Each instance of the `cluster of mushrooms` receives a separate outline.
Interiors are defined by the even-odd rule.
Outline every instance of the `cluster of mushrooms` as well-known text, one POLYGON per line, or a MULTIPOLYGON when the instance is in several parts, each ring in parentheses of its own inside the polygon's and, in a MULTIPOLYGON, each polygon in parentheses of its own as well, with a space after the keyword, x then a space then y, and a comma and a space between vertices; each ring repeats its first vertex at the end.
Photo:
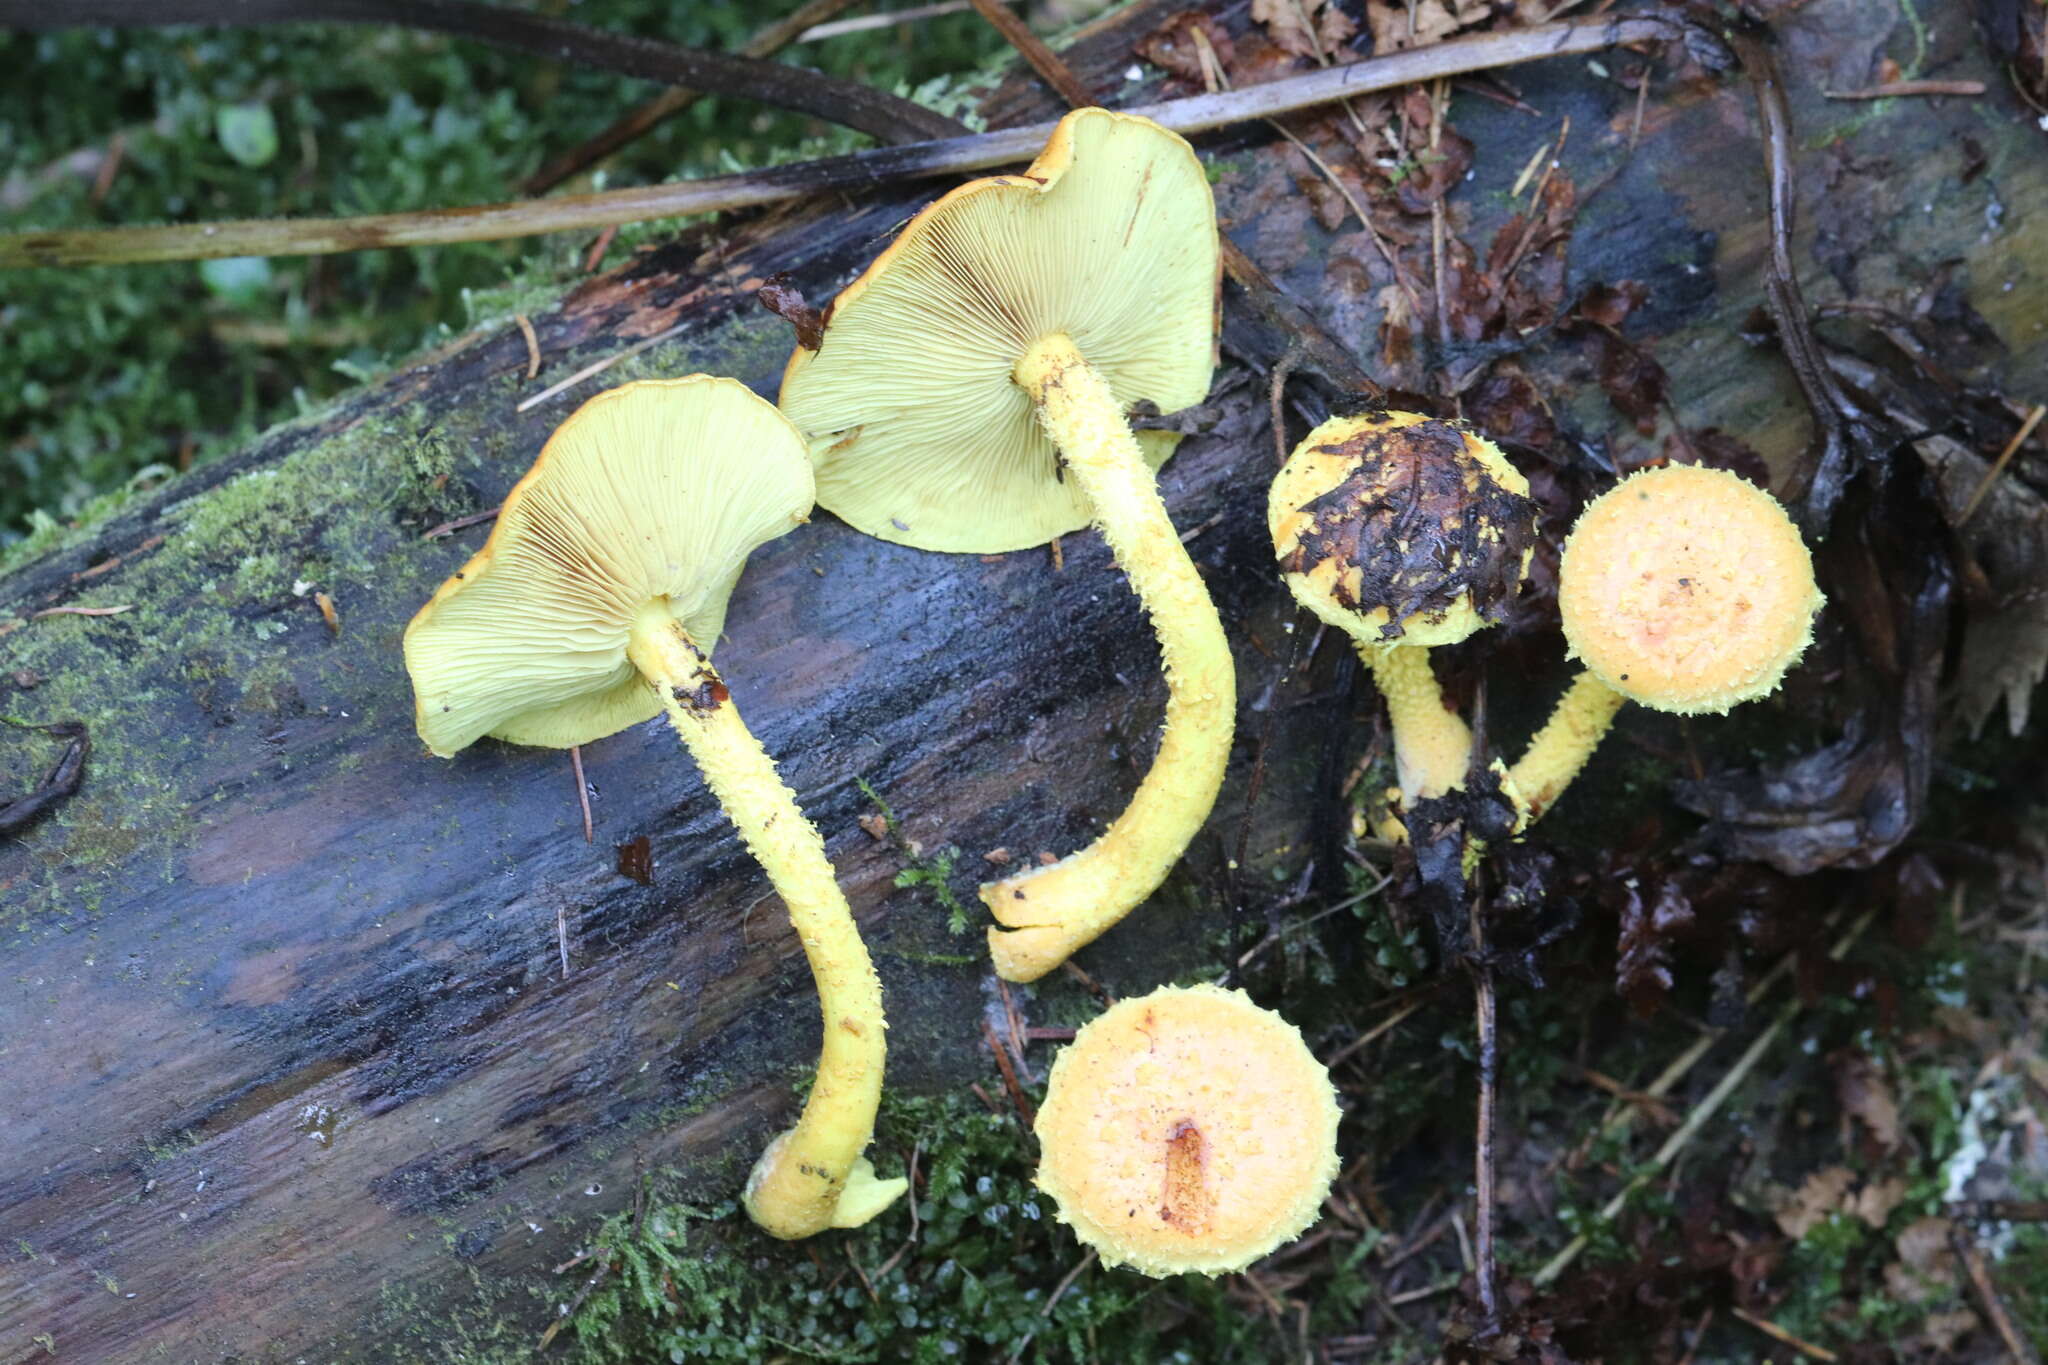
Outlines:
MULTIPOLYGON (((1095 525, 1158 632, 1169 692, 1159 749, 1127 809, 1086 849, 983 886, 994 970, 1009 981, 1034 981, 1117 922, 1160 885, 1211 812, 1232 746, 1236 681, 1224 627, 1161 501, 1154 477, 1178 436, 1130 429, 1125 414, 1142 400, 1168 413, 1203 401, 1215 366, 1219 277, 1216 215, 1204 168, 1184 139, 1143 119, 1088 108, 1067 115, 1027 172, 966 183, 924 210, 828 310, 821 339, 791 356, 775 406, 734 380, 702 376, 627 384, 590 400, 560 426, 506 500, 488 542, 419 612, 404 635, 421 739, 445 758, 483 737, 557 748, 583 744, 664 714, 787 908, 817 981, 824 1032, 816 1078, 797 1123, 766 1146, 743 1199, 754 1222, 781 1239, 867 1223, 906 1190, 867 1161, 886 1049, 882 989, 818 834, 745 724, 710 656, 748 553, 805 521, 816 502, 872 536, 933 551, 998 554, 1095 525)), ((1040 1185, 1101 1259, 1156 1275, 1241 1269, 1313 1223, 1337 1170, 1335 1089, 1292 1025, 1237 992, 1196 986, 1123 1001, 1090 1023, 1057 1058, 1037 1121, 1040 1185)), ((1471 732, 1443 703, 1425 652, 1497 619, 1525 570, 1536 532, 1526 484, 1493 446, 1460 424, 1383 410, 1326 422, 1303 442, 1271 488, 1270 520, 1285 579, 1307 608, 1355 636, 1392 712, 1399 786, 1389 809, 1456 788, 1472 764, 1471 732)), ((1563 616, 1586 673, 1503 782, 1527 822, 1556 801, 1625 697, 1673 710, 1712 711, 1769 691, 1804 646, 1818 598, 1800 538, 1770 497, 1718 471, 1672 467, 1628 479, 1589 508, 1564 551, 1563 616)))

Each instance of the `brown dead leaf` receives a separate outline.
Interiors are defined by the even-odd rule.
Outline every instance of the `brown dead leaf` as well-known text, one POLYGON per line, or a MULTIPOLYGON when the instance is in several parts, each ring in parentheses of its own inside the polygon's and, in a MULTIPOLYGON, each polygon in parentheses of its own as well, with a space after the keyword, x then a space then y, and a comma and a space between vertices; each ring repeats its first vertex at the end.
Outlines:
POLYGON ((1853 1172, 1837 1164, 1812 1173, 1775 1214, 1778 1225, 1791 1239, 1801 1239, 1813 1228, 1841 1209, 1854 1178, 1853 1172))
POLYGON ((1950 1223, 1947 1219, 1929 1216, 1913 1221, 1896 1237, 1894 1245, 1899 1258, 1884 1269, 1887 1291, 1894 1297, 1909 1303, 1918 1303, 1945 1296, 1956 1285, 1956 1273, 1949 1245, 1950 1223))
POLYGON ((1265 26, 1274 44, 1293 55, 1327 61, 1357 32, 1356 23, 1332 0, 1252 0, 1251 17, 1265 26))
POLYGON ((1615 974, 1617 993, 1628 1001, 1637 1018, 1648 1018, 1657 1010, 1674 982, 1669 968, 1672 940, 1693 927, 1695 917, 1689 900, 1675 878, 1660 876, 1652 880, 1624 874, 1604 882, 1600 896, 1615 909, 1620 924, 1615 974))
POLYGON ((2026 726, 2033 693, 2048 672, 2048 522, 2048 500, 2011 473, 1989 481, 1993 463, 1954 438, 1936 434, 1915 446, 1936 482, 1943 518, 1958 531, 1964 550, 1965 627, 1955 699, 1962 721, 1975 735, 2003 699, 2010 734, 2019 735, 2026 726))
POLYGON ((1473 163, 1474 147, 1470 141, 1447 127, 1441 134, 1438 147, 1419 151, 1395 186, 1395 201, 1405 214, 1427 217, 1433 204, 1444 197, 1462 181, 1473 163))
POLYGON ((1211 16, 1199 10, 1190 9, 1173 13, 1133 46, 1136 56, 1164 69, 1192 89, 1205 89, 1207 85, 1196 30, 1202 34, 1225 71, 1231 70, 1235 59, 1235 45, 1227 30, 1211 16))
POLYGON ((1848 1209, 1874 1229, 1882 1229, 1892 1213, 1903 1201, 1907 1192, 1907 1183, 1902 1177, 1890 1177, 1865 1185, 1848 1203, 1848 1209))
POLYGON ((1664 458, 1668 461, 1691 463, 1729 471, 1766 490, 1770 487, 1769 469, 1761 455, 1739 438, 1716 427, 1695 429, 1677 429, 1667 434, 1663 443, 1664 458))
POLYGON ((1396 284, 1389 284, 1379 289, 1377 301, 1383 311, 1381 362, 1383 377, 1396 387, 1414 387, 1420 380, 1414 340, 1416 321, 1407 291, 1396 284))
POLYGON ((1961 1339, 1977 1329, 1980 1324, 1976 1314, 1968 1308, 1959 1308, 1954 1310, 1930 1314, 1921 1323, 1920 1334, 1938 1354, 1945 1356, 1953 1354, 1961 1339))
POLYGON ((1546 450, 1558 437, 1558 429, 1549 405, 1527 373, 1513 361, 1496 362, 1486 377, 1465 397, 1466 412, 1491 438, 1534 450, 1546 450))
POLYGON ((888 822, 880 813, 870 812, 857 816, 857 824, 871 838, 878 841, 886 839, 888 834, 888 822))
POLYGON ((1648 298, 1648 288, 1638 280, 1624 279, 1613 285, 1597 282, 1588 287, 1576 305, 1575 312, 1586 320, 1607 328, 1620 329, 1631 313, 1645 304, 1648 298))
POLYGON ((1379 55, 1402 49, 1433 44, 1486 17, 1491 11, 1485 0, 1417 0, 1412 9, 1404 0, 1366 0, 1365 12, 1372 37, 1374 54, 1379 55))
POLYGON ((1837 1097, 1844 1110, 1862 1122, 1881 1146, 1888 1150, 1898 1147, 1901 1134, 1898 1104, 1891 1086, 1874 1060, 1859 1050, 1837 1054, 1835 1070, 1837 1097))

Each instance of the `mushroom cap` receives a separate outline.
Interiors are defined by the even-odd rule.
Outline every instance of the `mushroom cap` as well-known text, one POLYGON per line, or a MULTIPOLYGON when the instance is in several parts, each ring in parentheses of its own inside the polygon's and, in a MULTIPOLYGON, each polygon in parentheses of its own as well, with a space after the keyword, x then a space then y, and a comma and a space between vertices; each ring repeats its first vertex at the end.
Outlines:
POLYGON ((1536 538, 1536 509, 1527 482, 1492 443, 1464 424, 1406 412, 1380 410, 1328 419, 1300 442, 1270 487, 1268 524, 1287 585, 1304 608, 1367 644, 1433 646, 1455 643, 1503 616, 1526 571, 1536 538))
POLYGON ((1771 693, 1811 640, 1813 618, 1823 604, 1806 546, 1784 509, 1770 494, 1730 472, 1701 466, 1671 465, 1634 473, 1586 506, 1565 543, 1559 569, 1559 607, 1569 649, 1609 688, 1654 709, 1685 714, 1724 712, 1735 704, 1771 693))
MULTIPOLYGON (((784 374, 779 404, 812 441, 820 504, 867 534, 928 550, 993 553, 1034 546, 1087 525, 1091 513, 1077 486, 1060 478, 1056 450, 1011 372, 1037 338, 1064 331, 1107 382, 1123 410, 1144 399, 1168 413, 1203 401, 1214 369, 1220 253, 1212 195, 1204 167, 1184 139, 1143 118, 1084 108, 1064 117, 1028 171, 963 184, 915 216, 897 239, 829 308, 820 350, 796 349, 784 374)), ((1179 439, 1170 432, 1137 432, 1148 462, 1162 464, 1179 439)))
POLYGON ((1286 1019, 1253 1004, 1243 993, 1204 985, 1124 1000, 1085 1026, 1056 1059, 1035 1128, 1043 1151, 1036 1184, 1058 1203, 1058 1216, 1109 1265, 1127 1264, 1154 1277, 1190 1271, 1213 1275, 1244 1268, 1314 1222, 1338 1169, 1336 1142, 1339 1111, 1330 1077, 1286 1019))
POLYGON ((555 430, 533 466, 508 494, 487 543, 415 615, 404 635, 404 656, 415 688, 417 732, 434 753, 447 758, 485 734, 516 743, 561 747, 586 743, 659 714, 661 702, 626 659, 628 636, 643 613, 660 609, 677 619, 708 655, 722 628, 728 599, 749 552, 806 520, 813 501, 813 476, 801 436, 774 407, 734 380, 696 375, 680 379, 631 383, 591 398, 555 430))

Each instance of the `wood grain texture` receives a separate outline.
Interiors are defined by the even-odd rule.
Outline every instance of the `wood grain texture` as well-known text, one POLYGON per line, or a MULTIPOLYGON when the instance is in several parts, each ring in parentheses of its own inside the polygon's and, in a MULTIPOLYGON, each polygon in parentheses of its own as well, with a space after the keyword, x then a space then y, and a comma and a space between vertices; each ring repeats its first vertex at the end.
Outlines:
MULTIPOLYGON (((514 402, 593 360, 679 324, 676 336, 596 382, 709 369, 773 392, 790 338, 751 292, 781 270, 819 302, 856 273, 924 197, 916 192, 837 202, 696 229, 532 316, 547 366, 529 386, 521 331, 491 326, 154 493, 0 580, 0 623, 52 605, 136 604, 120 617, 47 617, 0 637, 0 707, 26 720, 87 719, 96 749, 80 796, 0 852, 0 1362, 38 1359, 47 1332, 65 1360, 395 1358, 404 1338, 360 1334, 397 1287, 425 1305, 467 1292, 469 1272, 524 1274, 566 1259, 590 1217, 628 1204, 635 1162, 682 1165, 720 1196, 794 1108, 793 1084, 816 1053, 816 1011, 796 943, 760 875, 658 722, 587 747, 598 838, 584 844, 566 755, 483 744, 448 763, 427 758, 414 735, 397 638, 410 614, 486 533, 422 541, 426 526, 495 504, 590 383, 521 417, 514 402), (619 876, 613 846, 647 837, 654 884, 619 876), (300 582, 332 594, 343 628, 332 636, 300 582), (559 970, 556 916, 567 924, 572 972, 559 970)), ((962 850, 953 886, 969 904, 986 849, 1071 851, 1120 806, 1142 770, 1164 696, 1150 633, 1093 534, 1069 538, 1061 571, 1042 553, 946 558, 874 542, 824 516, 755 556, 717 656, 737 700, 823 833, 877 957, 892 1012, 891 1084, 932 1090, 974 1076, 986 970, 977 933, 951 939, 927 894, 892 887, 900 857, 856 827, 870 781, 926 847, 962 850)), ((1656 90, 1630 158, 1633 95, 1574 59, 1515 73, 1540 118, 1461 95, 1454 117, 1482 149, 1465 203, 1480 241, 1516 172, 1570 112, 1566 167, 1582 186, 1616 172, 1574 238, 1575 278, 1645 280, 1653 299, 1643 324, 1691 426, 1724 425, 1781 461, 1805 439, 1790 378, 1734 329, 1759 298, 1762 193, 1743 90, 1706 84, 1656 90)), ((1231 322, 1227 344, 1219 420, 1167 466, 1166 500, 1234 635, 1243 709, 1231 779, 1185 874, 1080 960, 1119 991, 1211 964, 1232 909, 1222 864, 1250 819, 1248 882, 1269 887, 1330 842, 1334 806, 1316 795, 1372 738, 1344 651, 1327 644, 1306 670, 1284 672, 1300 625, 1272 570, 1262 511, 1273 460, 1262 373, 1286 341, 1231 322)), ((1845 256, 1866 294, 1915 282, 1951 256, 1964 260, 1969 300, 2006 336, 2005 374, 2043 373, 2048 157, 1962 26, 1934 23, 1948 75, 1991 80, 1986 99, 1828 105, 1816 91, 1860 80, 1804 70, 1793 96, 1804 136, 1847 169, 1808 186, 1876 184, 1897 204, 1845 256), (1957 184, 1963 133, 1990 151, 1986 175, 1957 184)), ((1364 357, 1374 353, 1380 269, 1355 221, 1325 232, 1266 129, 1208 140, 1232 237, 1364 357)), ((1169 7, 1153 5, 1092 30, 1067 54, 1095 90, 1123 90, 1130 43, 1169 7)), ((1528 724, 1560 686, 1540 677, 1495 692, 1500 725, 1528 724)), ((46 743, 0 737, 0 779, 20 789, 53 758, 46 743)), ((1792 15, 1788 48, 1840 55, 1825 0, 1792 15)), ((989 104, 1005 122, 1054 112, 1023 75, 989 104)), ((1824 301, 1831 271, 1809 206, 1798 256, 1824 301)), ((1593 393, 1563 418, 1589 440, 1614 422, 1593 393)))

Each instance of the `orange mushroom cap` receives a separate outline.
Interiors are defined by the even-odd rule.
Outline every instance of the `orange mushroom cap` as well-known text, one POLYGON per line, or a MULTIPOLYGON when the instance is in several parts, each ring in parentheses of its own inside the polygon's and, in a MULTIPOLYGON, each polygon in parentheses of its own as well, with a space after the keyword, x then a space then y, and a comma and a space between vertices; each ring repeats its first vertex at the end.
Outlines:
POLYGON ((1239 992, 1199 986, 1165 989, 1121 1002, 1083 1028, 1056 1060, 1035 1128, 1043 1152, 1036 1183, 1058 1203, 1059 1217, 1109 1265, 1126 1264, 1154 1277, 1191 1271, 1212 1275, 1241 1269, 1303 1231, 1317 1216, 1338 1168, 1336 1141, 1339 1112, 1330 1079, 1292 1025, 1239 992))
POLYGON ((1586 507, 1564 545, 1559 573, 1559 600, 1563 629, 1572 652, 1609 688, 1654 709, 1684 714, 1715 713, 1774 691, 1811 640, 1813 618, 1823 604, 1806 546, 1784 509, 1771 495, 1727 470, 1672 464, 1632 474, 1586 507))

